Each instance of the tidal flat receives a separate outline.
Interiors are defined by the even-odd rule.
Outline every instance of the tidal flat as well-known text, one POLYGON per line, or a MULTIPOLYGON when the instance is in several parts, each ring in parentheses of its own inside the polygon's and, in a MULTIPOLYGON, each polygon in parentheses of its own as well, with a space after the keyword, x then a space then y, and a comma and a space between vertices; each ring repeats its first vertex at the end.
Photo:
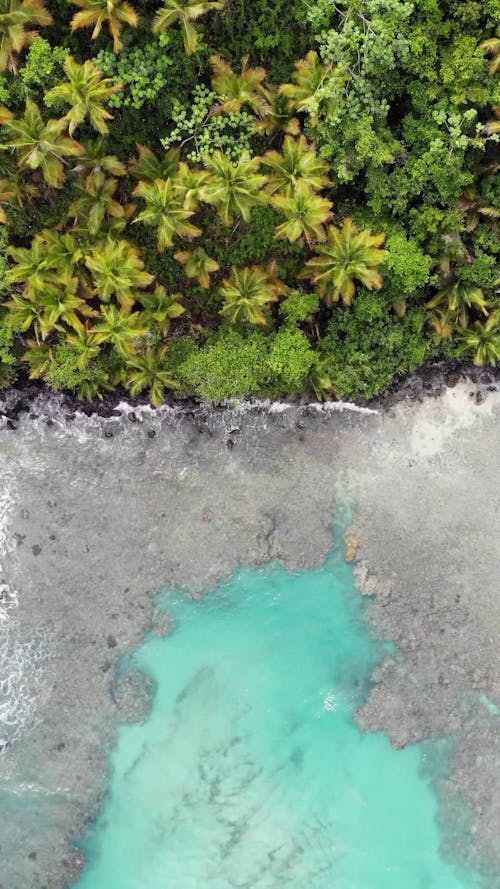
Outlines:
POLYGON ((141 722, 148 712, 155 686, 123 659, 149 632, 163 636, 171 631, 169 615, 157 606, 155 595, 162 589, 182 588, 189 597, 205 594, 240 568, 274 561, 290 571, 318 567, 331 549, 333 520, 351 527, 350 548, 359 589, 367 595, 366 621, 373 638, 393 643, 390 653, 375 668, 371 687, 355 718, 364 731, 385 731, 397 749, 417 741, 445 743, 447 767, 431 774, 438 800, 443 849, 448 856, 483 870, 485 887, 493 887, 500 868, 500 683, 499 510, 500 397, 495 385, 462 381, 433 398, 406 399, 366 410, 333 406, 249 405, 223 409, 131 409, 124 405, 107 419, 77 415, 68 420, 57 399, 35 401, 16 429, 0 429, 1 517, 0 655, 2 660, 0 785, 2 889, 62 889, 78 878, 83 856, 75 844, 93 822, 108 788, 108 757, 118 722, 141 722))

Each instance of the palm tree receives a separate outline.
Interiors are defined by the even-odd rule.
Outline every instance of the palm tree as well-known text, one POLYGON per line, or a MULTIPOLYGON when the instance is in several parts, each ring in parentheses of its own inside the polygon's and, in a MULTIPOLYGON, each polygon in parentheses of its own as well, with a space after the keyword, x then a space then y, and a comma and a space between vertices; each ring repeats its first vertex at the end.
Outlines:
POLYGON ((313 189, 319 190, 330 184, 328 179, 329 165, 324 161, 317 157, 314 147, 302 134, 298 139, 289 136, 285 136, 281 153, 274 151, 267 151, 262 158, 262 165, 270 170, 268 190, 271 195, 278 190, 288 196, 292 194, 298 182, 305 181, 313 189))
POLYGON ((266 319, 263 309, 269 302, 276 301, 280 295, 287 291, 287 287, 274 275, 274 269, 266 269, 261 266, 255 266, 240 268, 232 266, 230 278, 224 279, 220 291, 224 299, 224 304, 220 314, 228 315, 232 323, 247 321, 254 324, 266 324, 266 319))
POLYGON ((92 40, 98 37, 105 23, 113 40, 113 49, 115 53, 121 52, 122 44, 120 38, 123 25, 128 25, 135 28, 138 24, 139 18, 134 8, 125 0, 70 0, 82 10, 74 14, 71 23, 71 30, 74 31, 80 28, 93 27, 92 40))
POLYGON ((180 316, 184 313, 185 309, 180 302, 182 298, 180 293, 167 294, 166 288, 162 285, 157 285, 153 292, 149 292, 141 293, 138 298, 143 308, 141 313, 141 317, 145 325, 149 329, 154 323, 165 336, 167 332, 170 324, 170 320, 180 316))
POLYGON ((77 246, 71 234, 63 234, 50 230, 44 230, 33 238, 30 248, 18 247, 9 247, 8 252, 15 261, 6 274, 6 278, 9 283, 23 283, 25 292, 30 298, 37 299, 47 287, 58 286, 64 281, 69 283, 73 278, 75 266, 82 257, 81 251, 77 246))
POLYGON ((219 263, 215 260, 209 257, 202 247, 198 247, 191 251, 179 251, 174 254, 174 258, 184 266, 184 274, 189 278, 195 278, 203 289, 208 289, 210 285, 210 274, 219 269, 219 263))
POLYGON ((313 391, 318 401, 324 401, 329 399, 335 394, 334 390, 334 386, 326 368, 326 362, 317 357, 313 363, 307 376, 306 385, 308 389, 313 391))
POLYGON ((455 331, 456 322, 456 318, 448 309, 435 309, 430 316, 430 323, 434 331, 437 340, 451 340, 455 331))
POLYGON ((193 22, 211 10, 218 10, 223 8, 224 4, 221 0, 163 0, 163 5, 156 13, 152 27, 154 33, 161 33, 176 23, 180 24, 185 50, 188 55, 193 54, 197 48, 198 40, 198 34, 193 22))
POLYGON ((253 129, 260 135, 272 136, 276 133, 282 133, 295 136, 299 135, 300 131, 300 124, 298 119, 295 115, 291 103, 285 96, 280 93, 276 87, 270 85, 266 87, 267 101, 268 103, 263 116, 255 119, 253 123, 253 129))
POLYGON ((479 365, 489 364, 494 367, 500 359, 500 328, 489 325, 477 320, 472 327, 459 331, 460 343, 458 349, 458 353, 473 352, 473 360, 474 364, 479 365))
POLYGON ((101 71, 89 60, 79 65, 69 54, 64 61, 64 70, 68 80, 55 86, 44 96, 47 107, 60 103, 68 104, 71 106, 65 117, 68 122, 69 136, 73 135, 76 128, 88 117, 91 125, 100 133, 105 135, 108 131, 107 121, 112 119, 112 115, 104 106, 111 96, 122 88, 121 84, 115 84, 111 78, 103 78, 101 71))
POLYGON ((150 183, 146 181, 139 183, 134 190, 134 194, 144 199, 146 203, 145 209, 140 212, 135 219, 134 223, 143 222, 147 225, 154 225, 157 229, 158 248, 162 250, 172 245, 174 237, 193 238, 201 235, 201 230, 189 221, 194 211, 186 206, 172 179, 165 180, 157 179, 150 183))
POLYGON ((139 312, 130 313, 113 305, 101 306, 102 321, 93 327, 94 341, 97 345, 109 341, 118 353, 125 356, 132 354, 135 350, 135 340, 147 335, 147 329, 142 320, 139 312))
POLYGON ((23 360, 27 362, 30 366, 29 379, 37 379, 43 377, 54 365, 54 356, 53 351, 50 345, 46 343, 41 344, 36 340, 29 339, 27 342, 28 349, 23 355, 23 360))
POLYGON ((203 189, 210 179, 210 174, 205 170, 191 167, 184 162, 181 162, 172 177, 174 186, 185 207, 190 210, 197 211, 203 193, 203 189))
POLYGON ((4 304, 8 311, 7 317, 9 326, 14 330, 19 331, 26 331, 33 328, 37 344, 42 336, 43 316, 43 309, 40 303, 40 294, 35 295, 24 292, 19 294, 15 294, 4 304))
POLYGON ((89 364, 100 352, 100 347, 94 330, 82 325, 72 333, 69 333, 66 337, 67 342, 76 354, 75 363, 76 367, 80 370, 84 370, 89 364))
MULTIPOLYGON (((484 131, 489 135, 493 135, 500 134, 500 105, 494 105, 492 109, 494 116, 494 118, 488 121, 484 126, 484 131)), ((497 171, 497 166, 495 165, 491 168, 497 171)))
POLYGON ((121 204, 114 197, 117 185, 117 180, 113 178, 107 179, 103 172, 97 172, 88 176, 82 185, 76 184, 75 189, 77 196, 68 209, 68 216, 75 219, 76 224, 80 226, 84 232, 88 232, 92 236, 97 235, 103 228, 109 218, 123 220, 130 208, 121 204))
POLYGON ((496 31, 496 36, 488 39, 480 44, 480 48, 492 57, 489 68, 490 75, 493 75, 500 71, 500 26, 496 31))
POLYGON ((39 303, 43 311, 43 315, 40 321, 40 329, 43 341, 53 330, 63 330, 61 322, 72 329, 78 331, 83 327, 79 314, 87 318, 96 314, 84 299, 75 295, 71 289, 62 289, 54 287, 45 288, 44 292, 39 298, 39 303))
POLYGON ((133 357, 127 364, 128 376, 128 385, 132 395, 137 395, 148 387, 150 400, 155 407, 159 407, 162 403, 164 398, 164 392, 166 388, 176 388, 178 383, 173 376, 169 364, 167 346, 157 349, 150 348, 141 354, 133 357))
POLYGON ((485 221, 495 220, 500 218, 500 208, 498 207, 485 205, 477 191, 472 187, 468 187, 462 194, 458 202, 458 208, 465 213, 466 223, 466 230, 470 232, 476 228, 483 217, 485 221))
POLYGON ((157 179, 166 179, 173 178, 179 169, 180 151, 178 148, 171 148, 166 152, 162 158, 158 158, 150 148, 142 145, 137 145, 138 157, 131 160, 129 165, 129 169, 132 176, 138 180, 145 180, 151 182, 157 179))
POLYGON ((469 324, 470 310, 475 309, 487 316, 488 312, 488 304, 483 292, 480 288, 466 282, 452 280, 445 284, 426 305, 428 309, 441 309, 450 314, 454 321, 464 328, 469 324))
POLYGON ((0 145, 0 149, 15 152, 20 169, 41 169, 44 180, 51 186, 60 187, 64 179, 64 168, 65 158, 78 156, 84 152, 82 146, 72 139, 62 135, 66 127, 66 121, 51 119, 45 123, 38 107, 31 99, 27 99, 25 111, 22 117, 16 119, 5 109, 1 109, 3 127, 7 137, 0 145))
POLYGON ((241 73, 237 75, 230 64, 217 55, 212 55, 210 60, 214 73, 211 81, 213 90, 222 100, 217 107, 217 113, 230 113, 240 111, 245 104, 255 113, 260 116, 270 109, 268 92, 264 84, 266 72, 263 67, 253 68, 248 66, 248 56, 243 57, 241 73))
POLYGON ((305 180, 298 180, 291 194, 281 195, 274 195, 271 199, 271 205, 286 217, 286 221, 276 226, 274 235, 278 239, 288 239, 291 243, 304 238, 310 248, 316 240, 323 241, 325 237, 324 223, 332 216, 332 204, 326 199, 315 194, 305 180))
POLYGON ((85 258, 85 262, 92 275, 95 286, 95 290, 101 300, 108 303, 113 295, 124 309, 131 307, 135 300, 134 289, 144 289, 152 283, 153 276, 144 270, 144 264, 140 258, 137 249, 125 240, 115 240, 109 235, 105 242, 94 247, 85 258))
POLYGON ((323 92, 323 87, 328 84, 329 79, 334 69, 334 65, 323 65, 316 51, 310 49, 305 58, 295 62, 295 69, 292 79, 293 83, 284 84, 279 87, 279 92, 288 98, 296 111, 309 114, 313 125, 317 123, 320 112, 328 113, 329 109, 333 106, 333 97, 323 92))
POLYGON ((263 202, 262 189, 267 181, 267 176, 257 173, 261 162, 259 157, 250 158, 246 152, 235 164, 219 150, 209 157, 205 157, 204 163, 211 175, 208 185, 202 189, 202 200, 215 206, 223 223, 230 226, 233 222, 235 215, 241 216, 245 222, 249 221, 252 208, 263 202))
POLYGON ((73 168, 73 172, 79 174, 83 174, 90 177, 97 173, 104 172, 112 176, 121 177, 127 174, 127 166, 114 155, 108 155, 106 140, 101 137, 97 139, 83 142, 83 151, 76 164, 73 168))
POLYGON ((42 293, 32 294, 25 292, 21 294, 15 294, 5 305, 9 311, 8 317, 9 323, 14 329, 26 331, 32 327, 37 341, 44 340, 54 331, 63 329, 61 322, 75 330, 83 326, 79 314, 89 318, 95 313, 85 300, 77 296, 69 289, 62 289, 52 285, 47 285, 42 293))
POLYGON ((374 235, 368 230, 359 230, 350 218, 346 218, 341 228, 331 225, 327 228, 327 243, 317 245, 316 250, 317 255, 308 260, 299 276, 311 279, 316 286, 319 293, 328 304, 341 300, 345 305, 349 305, 356 291, 357 282, 369 290, 381 288, 382 278, 377 269, 386 259, 388 252, 380 247, 386 238, 384 232, 374 235))
POLYGON ((53 229, 44 229, 34 237, 40 242, 46 253, 46 261, 47 267, 56 270, 59 279, 68 278, 72 278, 75 273, 75 268, 83 257, 83 253, 75 237, 69 232, 62 233, 53 229))
POLYGON ((15 73, 17 69, 18 54, 26 47, 30 45, 38 35, 37 30, 31 30, 32 26, 42 26, 51 24, 53 20, 51 15, 46 8, 42 0, 0 0, 0 74, 8 68, 15 73))

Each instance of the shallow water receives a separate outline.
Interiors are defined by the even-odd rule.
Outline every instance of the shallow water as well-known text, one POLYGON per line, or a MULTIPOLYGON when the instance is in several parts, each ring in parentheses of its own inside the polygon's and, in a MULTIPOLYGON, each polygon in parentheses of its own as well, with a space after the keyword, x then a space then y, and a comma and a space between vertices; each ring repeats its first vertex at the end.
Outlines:
POLYGON ((435 797, 421 770, 421 751, 416 745, 395 751, 384 734, 362 734, 353 721, 354 710, 366 696, 368 676, 384 648, 369 639, 362 617, 362 600, 354 588, 351 571, 337 550, 320 569, 289 574, 280 568, 243 570, 199 601, 174 592, 162 595, 162 605, 174 618, 173 632, 164 638, 150 637, 132 657, 133 665, 150 674, 158 684, 152 710, 144 725, 121 726, 111 760, 111 782, 108 796, 93 830, 82 842, 87 862, 76 889, 281 889, 468 889, 482 884, 479 878, 440 858, 435 797))

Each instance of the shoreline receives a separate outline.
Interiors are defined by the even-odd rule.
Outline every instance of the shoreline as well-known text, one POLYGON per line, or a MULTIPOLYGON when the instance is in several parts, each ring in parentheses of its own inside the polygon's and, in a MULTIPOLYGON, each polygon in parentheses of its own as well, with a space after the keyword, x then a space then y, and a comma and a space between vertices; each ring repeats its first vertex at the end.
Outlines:
POLYGON ((209 410, 217 413, 237 406, 255 410, 266 409, 272 404, 277 409, 281 406, 286 407, 340 410, 342 405, 367 410, 384 410, 406 399, 418 401, 424 398, 435 398, 442 394, 445 388, 452 388, 460 382, 480 383, 494 386, 500 384, 500 366, 494 368, 474 365, 466 362, 442 360, 425 364, 415 372, 397 377, 385 391, 372 399, 353 402, 333 401, 303 401, 298 397, 294 399, 248 399, 214 403, 200 401, 191 397, 177 398, 172 391, 168 393, 163 405, 156 409, 142 396, 132 396, 127 390, 118 388, 109 393, 104 393, 102 399, 83 401, 69 390, 55 390, 43 382, 26 379, 15 385, 0 389, 0 422, 10 428, 26 414, 31 415, 34 407, 50 420, 54 408, 71 421, 76 414, 107 419, 121 414, 120 405, 126 405, 133 412, 135 408, 153 412, 171 409, 188 417, 209 410), (44 412, 44 401, 50 408, 44 412))
MULTIPOLYGON (((438 614, 442 626, 451 626, 450 639, 427 624, 437 583, 427 578, 432 564, 455 559, 455 542, 443 525, 441 512, 453 491, 453 525, 474 502, 475 526, 469 529, 470 545, 459 530, 460 546, 479 547, 495 533, 494 519, 480 502, 495 483, 486 471, 496 452, 484 441, 478 468, 468 459, 476 428, 495 434, 489 418, 499 399, 490 377, 477 384, 460 384, 428 399, 425 378, 411 384, 414 397, 402 397, 387 409, 351 410, 338 403, 331 411, 315 405, 245 405, 234 408, 139 409, 134 424, 124 407, 107 417, 77 416, 67 423, 58 398, 43 395, 18 437, 2 429, 3 471, 11 474, 11 498, 3 507, 3 578, 20 591, 16 620, 19 645, 35 637, 46 650, 48 687, 38 702, 38 723, 16 749, 14 777, 43 790, 62 789, 34 849, 32 836, 12 836, 12 848, 38 854, 23 864, 29 874, 21 884, 11 878, 8 889, 69 886, 81 866, 81 853, 65 841, 80 837, 93 821, 106 788, 107 754, 118 720, 133 721, 143 715, 148 696, 138 701, 137 675, 129 672, 118 682, 114 670, 120 658, 140 644, 146 630, 165 632, 153 598, 162 588, 181 588, 198 596, 242 565, 255 566, 274 560, 289 569, 316 567, 332 547, 332 520, 345 503, 351 505, 360 535, 355 564, 366 563, 369 579, 391 579, 389 597, 369 599, 368 622, 375 637, 392 638, 425 689, 430 644, 448 674, 456 656, 456 626, 470 627, 462 605, 439 589, 447 604, 438 614), (418 549, 418 536, 423 534, 428 548, 418 549), (435 489, 446 494, 434 505, 435 489), (470 485, 479 489, 471 502, 470 485)), ((386 731, 395 743, 418 741, 418 732, 437 732, 440 715, 416 710, 407 673, 380 674, 360 717, 368 730, 386 731)), ((496 763, 491 751, 492 736, 482 734, 478 742, 491 764, 477 800, 469 795, 468 804, 482 810, 474 847, 491 833, 486 821, 496 821, 484 800, 488 787, 494 786, 496 763)), ((448 697, 434 696, 440 712, 452 715, 461 678, 451 675, 448 697)), ((471 788, 475 766, 458 761, 452 790, 471 788)), ((475 560, 456 582, 470 582, 475 593, 474 610, 491 614, 491 598, 480 599, 471 580, 475 560)), ((473 636, 474 652, 484 658, 484 628, 473 636)), ((480 719, 493 720, 479 703, 480 719)), ((496 695, 484 681, 480 693, 496 695)), ((433 371, 436 392, 442 378, 433 371)), ((9 836, 3 846, 9 861, 9 836)))

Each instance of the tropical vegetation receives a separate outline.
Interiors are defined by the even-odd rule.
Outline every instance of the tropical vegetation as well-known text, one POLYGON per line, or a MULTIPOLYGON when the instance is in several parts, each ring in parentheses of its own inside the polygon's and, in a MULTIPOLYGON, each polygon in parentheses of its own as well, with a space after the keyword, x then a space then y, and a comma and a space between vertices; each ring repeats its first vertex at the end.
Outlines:
POLYGON ((369 399, 385 389, 395 378, 437 358, 494 367, 500 360, 500 184, 500 0, 190 0, 0 0, 0 387, 31 378, 91 400, 119 387, 159 405, 170 394, 215 400, 253 396, 369 399))

